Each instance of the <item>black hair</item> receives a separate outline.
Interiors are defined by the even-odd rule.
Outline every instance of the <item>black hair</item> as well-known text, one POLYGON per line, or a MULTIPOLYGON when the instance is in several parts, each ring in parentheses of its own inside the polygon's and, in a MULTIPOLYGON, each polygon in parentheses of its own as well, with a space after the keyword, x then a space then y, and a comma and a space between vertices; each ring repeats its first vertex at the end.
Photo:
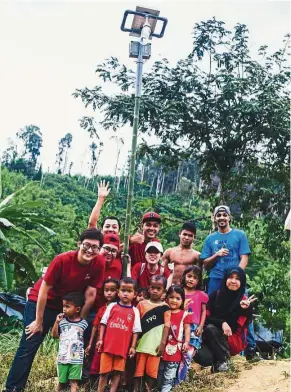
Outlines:
POLYGON ((99 230, 95 228, 89 228, 82 232, 79 238, 79 241, 82 242, 87 239, 96 240, 98 240, 100 243, 100 247, 104 246, 103 245, 103 235, 100 230, 99 230))
POLYGON ((122 279, 121 277, 119 284, 120 282, 120 286, 119 287, 123 284, 132 284, 134 288, 135 291, 137 288, 137 284, 136 280, 130 277, 123 277, 122 279))
POLYGON ((167 280, 164 276, 160 275, 155 275, 151 276, 151 277, 149 281, 149 285, 151 285, 151 281, 152 282, 162 281, 163 283, 163 288, 166 289, 167 285, 167 280))
POLYGON ((181 309, 183 310, 184 309, 185 295, 184 289, 181 286, 177 285, 171 285, 168 290, 166 295, 166 299, 174 292, 175 292, 181 296, 182 300, 182 302, 180 308, 181 309))
POLYGON ((196 226, 194 222, 192 221, 188 221, 184 222, 181 228, 180 232, 183 232, 181 231, 186 230, 192 232, 194 235, 195 237, 196 233, 196 226))
POLYGON ((191 272, 198 278, 198 283, 196 287, 194 288, 197 290, 202 290, 203 283, 202 276, 202 271, 200 267, 195 265, 191 266, 190 266, 184 270, 181 280, 181 285, 184 289, 186 286, 186 275, 191 272))
POLYGON ((105 223, 105 222, 107 219, 116 220, 118 224, 119 228, 120 231, 121 227, 121 223, 119 219, 115 216, 106 216, 103 220, 101 226, 103 230, 103 227, 105 223))
POLYGON ((138 288, 137 291, 137 295, 142 294, 140 293, 144 293, 144 297, 147 299, 149 296, 149 294, 148 289, 143 287, 144 288, 138 288))
POLYGON ((118 279, 114 278, 108 278, 104 280, 102 288, 102 292, 104 292, 105 285, 108 283, 113 283, 115 284, 117 289, 119 289, 120 284, 118 279))
POLYGON ((70 302, 72 302, 75 306, 83 308, 82 307, 84 306, 85 302, 85 297, 83 293, 79 292, 73 292, 66 294, 63 298, 63 300, 70 302))

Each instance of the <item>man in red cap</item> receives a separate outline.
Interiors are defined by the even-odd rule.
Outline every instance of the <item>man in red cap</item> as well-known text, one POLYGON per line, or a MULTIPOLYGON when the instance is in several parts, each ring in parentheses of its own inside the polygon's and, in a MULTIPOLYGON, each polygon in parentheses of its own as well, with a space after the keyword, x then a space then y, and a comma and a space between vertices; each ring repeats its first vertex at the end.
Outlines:
POLYGON ((131 258, 131 266, 133 266, 137 263, 145 263, 145 250, 146 246, 149 242, 156 241, 160 242, 156 237, 159 232, 161 223, 161 219, 160 215, 155 212, 148 212, 143 215, 142 222, 142 232, 138 232, 132 236, 130 238, 129 254, 131 258))

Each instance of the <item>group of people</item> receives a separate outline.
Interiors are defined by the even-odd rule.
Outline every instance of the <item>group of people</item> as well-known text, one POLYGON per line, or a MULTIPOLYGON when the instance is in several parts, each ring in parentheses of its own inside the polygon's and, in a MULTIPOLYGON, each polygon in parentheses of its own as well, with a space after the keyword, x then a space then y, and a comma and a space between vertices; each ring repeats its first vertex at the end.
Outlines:
POLYGON ((218 230, 206 238, 201 254, 192 247, 196 232, 195 224, 190 221, 183 224, 179 232, 180 245, 164 251, 158 237, 162 218, 155 212, 146 212, 142 218, 142 230, 130 237, 127 277, 122 277, 122 245, 119 237, 121 225, 117 217, 109 216, 104 219, 99 230, 97 225, 103 202, 110 192, 107 184, 101 181, 98 191, 98 199, 89 219, 89 227, 80 236, 77 250, 57 255, 48 267, 45 275, 36 282, 29 292, 24 315, 24 330, 7 379, 5 392, 17 392, 24 391, 35 355, 45 336, 50 330, 53 337, 60 337, 57 365, 59 381, 58 390, 62 390, 69 382, 71 391, 77 391, 82 375, 87 372, 99 378, 98 391, 103 392, 110 379, 110 392, 116 392, 120 386, 126 386, 128 390, 138 392, 141 386, 148 392, 157 387, 163 392, 169 391, 178 383, 185 379, 192 360, 205 365, 212 365, 212 371, 226 371, 229 367, 229 358, 244 350, 253 351, 252 304, 257 298, 247 296, 245 270, 250 252, 247 238, 244 232, 230 227, 230 207, 222 205, 215 208, 213 217, 218 230), (203 267, 208 271, 208 282, 205 290, 202 278, 203 267))

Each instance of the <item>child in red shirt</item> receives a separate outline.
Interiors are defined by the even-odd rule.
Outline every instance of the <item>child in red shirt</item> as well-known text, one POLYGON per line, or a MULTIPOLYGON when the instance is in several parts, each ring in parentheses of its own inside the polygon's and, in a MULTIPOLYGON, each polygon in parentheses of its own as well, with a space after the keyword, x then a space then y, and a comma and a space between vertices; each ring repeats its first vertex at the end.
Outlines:
MULTIPOLYGON (((100 323, 103 316, 109 304, 116 301, 117 297, 117 293, 119 286, 119 281, 113 278, 109 278, 104 281, 103 286, 103 291, 102 289, 103 294, 106 304, 101 307, 98 311, 93 322, 93 326, 89 343, 85 351, 86 355, 89 355, 94 341, 97 333, 99 333, 100 329, 100 323)), ((101 354, 96 348, 94 351, 93 357, 90 369, 90 375, 99 375, 100 367, 100 362, 101 354)), ((98 336, 97 339, 98 342, 98 336)))
POLYGON ((101 351, 100 376, 98 387, 98 392, 103 392, 107 384, 109 372, 113 372, 111 381, 110 392, 116 392, 118 387, 121 375, 124 371, 127 357, 132 358, 135 354, 135 349, 138 335, 141 331, 140 318, 139 311, 131 304, 136 295, 136 283, 134 279, 130 278, 122 278, 120 281, 120 287, 118 291, 119 302, 110 304, 107 308, 100 322, 100 328, 99 339, 96 345, 97 349, 101 351))
POLYGON ((171 286, 167 292, 166 301, 171 310, 171 325, 165 348, 165 349, 159 369, 158 384, 160 388, 161 392, 169 392, 174 386, 178 368, 182 359, 182 353, 188 352, 188 347, 190 340, 190 326, 191 320, 188 314, 184 309, 185 294, 183 289, 179 286, 171 286), (183 343, 183 331, 185 336, 185 340, 183 343))

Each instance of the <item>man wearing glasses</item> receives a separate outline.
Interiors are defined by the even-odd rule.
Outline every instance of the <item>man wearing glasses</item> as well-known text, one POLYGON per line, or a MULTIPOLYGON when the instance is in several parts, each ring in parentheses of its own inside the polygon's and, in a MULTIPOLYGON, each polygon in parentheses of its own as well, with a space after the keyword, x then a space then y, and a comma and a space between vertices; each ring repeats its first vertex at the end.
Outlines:
POLYGON ((85 304, 81 312, 81 317, 85 319, 95 300, 97 288, 101 288, 104 280, 105 264, 104 258, 99 256, 100 247, 103 245, 103 235, 98 229, 87 229, 81 235, 78 244, 78 250, 66 252, 56 256, 49 266, 44 276, 38 281, 34 285, 30 291, 25 309, 24 318, 24 328, 19 347, 15 355, 6 383, 6 392, 12 391, 16 392, 24 390, 35 355, 46 334, 53 325, 57 316, 62 310, 62 297, 68 293, 73 292, 85 292, 86 300, 85 304))

